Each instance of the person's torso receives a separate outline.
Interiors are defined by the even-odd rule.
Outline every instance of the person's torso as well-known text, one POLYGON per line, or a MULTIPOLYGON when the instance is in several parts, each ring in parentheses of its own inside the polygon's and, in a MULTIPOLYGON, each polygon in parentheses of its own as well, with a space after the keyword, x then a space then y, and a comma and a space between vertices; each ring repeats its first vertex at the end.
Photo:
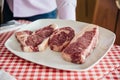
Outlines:
POLYGON ((14 17, 27 17, 36 15, 41 14, 47 13, 52 11, 56 9, 57 8, 56 1, 57 0, 7 0, 9 6, 11 11, 14 13, 14 17))

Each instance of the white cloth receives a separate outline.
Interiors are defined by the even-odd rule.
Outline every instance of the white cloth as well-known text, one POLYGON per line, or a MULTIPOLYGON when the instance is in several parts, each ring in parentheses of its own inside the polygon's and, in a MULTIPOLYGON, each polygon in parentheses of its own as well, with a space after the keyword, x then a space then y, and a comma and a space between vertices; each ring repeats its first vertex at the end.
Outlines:
POLYGON ((14 14, 13 13, 14 17, 28 17, 36 15, 50 12, 56 9, 58 10, 58 17, 61 19, 65 19, 76 20, 76 10, 77 0, 7 0, 9 6, 11 10, 14 14))
POLYGON ((0 80, 16 80, 14 76, 10 75, 9 73, 4 71, 5 70, 0 70, 0 80))

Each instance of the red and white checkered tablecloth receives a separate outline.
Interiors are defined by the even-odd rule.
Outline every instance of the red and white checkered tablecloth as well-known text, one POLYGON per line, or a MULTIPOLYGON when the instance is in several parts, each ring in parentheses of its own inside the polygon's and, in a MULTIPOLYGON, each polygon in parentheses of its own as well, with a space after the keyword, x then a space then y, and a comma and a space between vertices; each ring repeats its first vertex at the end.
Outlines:
POLYGON ((74 71, 68 71, 60 70, 52 68, 51 68, 41 65, 36 64, 25 60, 13 54, 8 50, 6 48, 4 45, 5 41, 12 35, 14 31, 10 31, 12 32, 8 32, 0 34, 0 69, 5 71, 9 73, 13 76, 18 80, 120 80, 120 46, 116 45, 114 45, 108 53, 99 63, 89 70, 87 71, 78 71, 80 72, 74 71))

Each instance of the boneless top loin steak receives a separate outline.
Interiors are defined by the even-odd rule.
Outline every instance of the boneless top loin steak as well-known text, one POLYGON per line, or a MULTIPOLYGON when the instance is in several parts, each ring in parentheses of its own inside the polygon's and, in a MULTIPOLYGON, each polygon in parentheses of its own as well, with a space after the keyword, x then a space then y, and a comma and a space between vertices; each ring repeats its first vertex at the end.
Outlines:
POLYGON ((99 29, 98 26, 91 24, 86 27, 76 35, 75 36, 70 43, 62 52, 62 54, 61 52, 63 58, 67 61, 74 63, 80 64, 85 62, 86 58, 96 46, 98 42, 99 33, 99 29))
POLYGON ((17 32, 16 31, 15 35, 17 39, 20 43, 23 51, 28 52, 36 52, 45 50, 48 44, 51 50, 60 52, 61 55, 64 60, 74 63, 80 64, 84 63, 86 59, 89 55, 95 48, 97 45, 99 37, 99 27, 97 25, 91 24, 90 24, 82 29, 79 33, 75 34, 75 32, 71 27, 67 27, 57 28, 59 27, 55 24, 50 24, 52 25, 46 26, 35 31, 26 30, 17 32))
POLYGON ((45 48, 46 50, 46 48, 48 45, 48 41, 50 36, 57 27, 57 25, 56 24, 52 24, 48 26, 46 26, 43 28, 41 28, 33 32, 28 30, 16 32, 15 35, 17 39, 20 43, 23 51, 28 52, 32 52, 43 51, 45 48))
POLYGON ((74 30, 72 28, 68 27, 64 27, 62 28, 56 29, 50 37, 49 42, 50 49, 56 51, 61 52, 69 43, 73 38, 75 35, 74 30))

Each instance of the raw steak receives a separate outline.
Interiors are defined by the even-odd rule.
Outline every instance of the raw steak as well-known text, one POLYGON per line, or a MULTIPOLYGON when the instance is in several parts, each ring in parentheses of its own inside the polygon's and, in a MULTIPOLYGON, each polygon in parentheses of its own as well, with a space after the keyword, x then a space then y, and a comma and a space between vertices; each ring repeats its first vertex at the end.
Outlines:
POLYGON ((84 63, 88 55, 93 51, 96 46, 98 42, 99 33, 99 29, 97 25, 89 24, 91 25, 89 25, 82 30, 81 32, 76 35, 75 36, 67 47, 63 50, 61 54, 62 54, 62 56, 65 60, 70 62, 79 64, 84 63))

